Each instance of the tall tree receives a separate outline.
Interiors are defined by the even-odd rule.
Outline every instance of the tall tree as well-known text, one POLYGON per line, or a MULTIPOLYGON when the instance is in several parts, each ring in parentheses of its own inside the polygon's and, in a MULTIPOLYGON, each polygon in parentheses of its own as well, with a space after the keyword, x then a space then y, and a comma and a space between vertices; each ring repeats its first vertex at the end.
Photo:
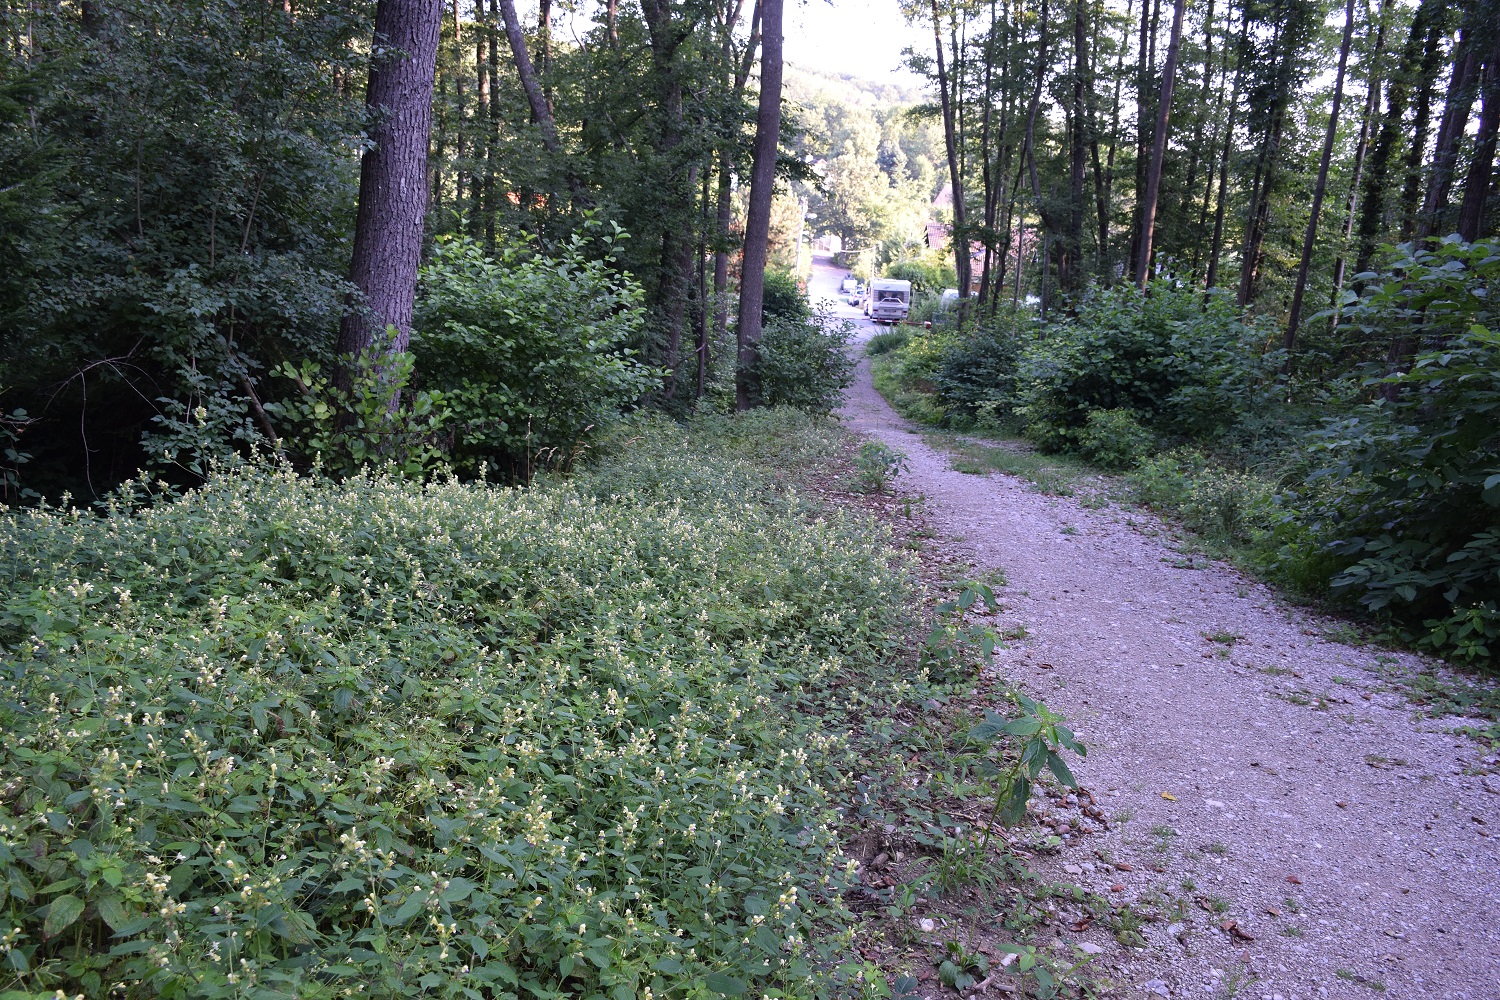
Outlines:
POLYGON ((1316 236, 1322 203, 1326 192, 1328 173, 1337 131, 1339 115, 1343 98, 1343 88, 1354 24, 1354 0, 1346 0, 1345 21, 1333 95, 1317 177, 1285 337, 1285 347, 1288 352, 1293 351, 1316 236))
POLYGON ((1174 83, 1185 5, 1185 0, 1176 0, 1168 50, 1164 62, 1156 125, 1153 137, 1152 155, 1141 214, 1141 231, 1139 237, 1139 253, 1136 264, 1137 281, 1142 289, 1147 286, 1157 205, 1159 197, 1174 83))
POLYGON ((758 402, 758 382, 755 375, 763 323, 763 299, 765 270, 769 249, 770 218, 781 121, 783 30, 783 0, 761 0, 762 39, 761 50, 761 75, 750 196, 747 210, 737 334, 736 410, 744 411, 758 402))
MULTIPOLYGON (((940 105, 952 193, 953 215, 952 242, 961 301, 966 303, 971 283, 970 239, 966 217, 966 202, 961 157, 962 143, 955 114, 955 97, 958 91, 957 79, 950 81, 947 65, 938 0, 931 0, 930 8, 933 27, 940 105)), ((955 41, 955 59, 958 54, 958 47, 955 41)))
MULTIPOLYGON (((431 129, 435 66, 442 15, 442 0, 378 0, 365 106, 371 119, 370 146, 361 159, 359 192, 350 279, 361 297, 346 312, 341 323, 338 344, 341 355, 360 356, 375 351, 403 352, 408 348, 428 189, 427 155, 431 129), (390 328, 396 331, 389 344, 377 344, 377 334, 390 328)), ((347 385, 353 373, 346 367, 339 377, 347 385)))

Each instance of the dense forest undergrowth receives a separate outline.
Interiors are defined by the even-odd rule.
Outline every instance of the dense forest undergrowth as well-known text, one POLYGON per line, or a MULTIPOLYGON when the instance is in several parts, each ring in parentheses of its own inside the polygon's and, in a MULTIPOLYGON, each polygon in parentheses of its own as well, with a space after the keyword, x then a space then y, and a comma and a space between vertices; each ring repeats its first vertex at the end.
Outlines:
POLYGON ((1500 256, 1491 244, 1453 241, 1403 255, 1385 275, 1367 275, 1368 292, 1345 311, 1337 333, 1289 358, 1269 324, 1245 317, 1227 299, 1160 282, 1144 296, 1128 287, 1084 300, 1076 314, 1037 326, 1029 312, 1002 313, 962 328, 882 334, 870 343, 876 384, 902 414, 938 428, 1020 435, 1042 452, 1076 456, 1124 477, 1136 499, 1173 517, 1225 554, 1298 595, 1359 612, 1388 634, 1463 663, 1489 666, 1500 627, 1499 477, 1493 416, 1500 399, 1500 350, 1491 295, 1500 256), (1389 343, 1411 340, 1411 361, 1396 367, 1384 355, 1389 343))

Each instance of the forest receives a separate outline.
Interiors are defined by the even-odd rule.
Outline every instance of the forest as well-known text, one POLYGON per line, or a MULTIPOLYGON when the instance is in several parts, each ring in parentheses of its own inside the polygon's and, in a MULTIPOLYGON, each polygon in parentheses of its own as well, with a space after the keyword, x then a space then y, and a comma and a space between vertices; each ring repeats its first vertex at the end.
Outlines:
MULTIPOLYGON (((1500 273, 1500 7, 1495 0, 937 0, 902 2, 915 85, 855 79, 783 62, 783 0, 611 0, 517 8, 513 0, 0 0, 0 727, 0 1000, 70 996, 915 997, 914 986, 863 948, 870 920, 910 944, 917 893, 1036 882, 1010 846, 1043 785, 1066 797, 1084 750, 1060 717, 1016 687, 981 708, 998 634, 971 619, 1001 607, 992 584, 931 567, 921 497, 889 495, 908 458, 831 420, 864 363, 830 303, 809 301, 811 243, 838 237, 838 270, 913 282, 912 320, 865 343, 874 388, 916 425, 1101 469, 1208 549, 1385 644, 1485 669, 1500 638, 1500 336, 1492 287, 1500 273), (897 830, 928 873, 908 885, 877 873, 881 830, 897 830)), ((1027 937, 1057 910, 1017 889, 1003 966, 1035 997, 1088 987, 1027 937)), ((933 964, 953 989, 989 963, 953 941, 933 964)), ((1103 897, 1082 903, 1129 931, 1127 912, 1103 897)), ((1062 834, 1038 833, 1034 854, 1057 854, 1062 834)))

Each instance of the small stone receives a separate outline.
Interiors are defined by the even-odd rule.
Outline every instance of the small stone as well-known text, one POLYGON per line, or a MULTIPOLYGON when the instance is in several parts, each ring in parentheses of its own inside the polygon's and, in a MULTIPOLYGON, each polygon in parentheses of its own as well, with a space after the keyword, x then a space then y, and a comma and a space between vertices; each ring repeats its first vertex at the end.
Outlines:
POLYGON ((1078 864, 1069 863, 1062 866, 1065 873, 1073 875, 1081 875, 1083 870, 1078 864))
POLYGON ((1104 949, 1099 945, 1089 942, 1078 943, 1079 950, 1088 955, 1098 955, 1102 953, 1104 949))
POLYGON ((1167 932, 1169 936, 1176 937, 1184 932, 1185 928, 1185 925, 1181 923, 1172 923, 1167 928, 1167 932))
POLYGON ((1143 984, 1141 988, 1145 991, 1163 997, 1170 997, 1170 991, 1166 984, 1160 980, 1150 980, 1143 984))
POLYGON ((919 922, 919 926, 922 932, 927 933, 931 933, 935 931, 936 927, 936 922, 930 918, 922 918, 919 922))

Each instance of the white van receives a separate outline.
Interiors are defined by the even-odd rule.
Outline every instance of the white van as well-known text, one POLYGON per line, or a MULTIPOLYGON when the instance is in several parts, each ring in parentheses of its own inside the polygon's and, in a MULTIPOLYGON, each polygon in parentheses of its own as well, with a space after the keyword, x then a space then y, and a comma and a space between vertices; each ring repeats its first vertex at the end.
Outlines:
POLYGON ((877 323, 894 323, 904 321, 908 316, 911 297, 911 281, 876 278, 870 282, 868 298, 865 303, 865 314, 877 323))

